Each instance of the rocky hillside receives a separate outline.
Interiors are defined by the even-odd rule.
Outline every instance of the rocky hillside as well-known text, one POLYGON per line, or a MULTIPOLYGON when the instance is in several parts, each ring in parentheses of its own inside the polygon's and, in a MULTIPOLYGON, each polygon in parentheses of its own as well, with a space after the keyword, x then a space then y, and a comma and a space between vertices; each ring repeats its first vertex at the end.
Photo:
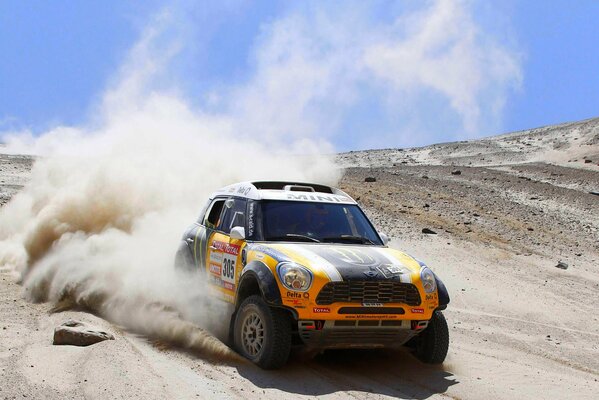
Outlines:
POLYGON ((379 227, 394 237, 418 237, 426 227, 449 240, 455 238, 483 243, 522 254, 553 254, 556 259, 564 259, 581 266, 599 262, 599 118, 585 121, 523 131, 480 140, 438 144, 421 148, 377 150, 346 153, 339 155, 339 161, 348 167, 340 185, 369 210, 379 227), (377 182, 365 182, 367 177, 375 178, 377 182))

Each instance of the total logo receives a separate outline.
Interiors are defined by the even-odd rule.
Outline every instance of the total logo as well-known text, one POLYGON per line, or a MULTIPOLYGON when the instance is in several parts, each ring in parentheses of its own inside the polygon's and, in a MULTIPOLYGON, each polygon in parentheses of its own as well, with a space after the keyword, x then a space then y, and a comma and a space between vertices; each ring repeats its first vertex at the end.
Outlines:
POLYGON ((313 307, 313 313, 330 313, 330 308, 326 307, 313 307))

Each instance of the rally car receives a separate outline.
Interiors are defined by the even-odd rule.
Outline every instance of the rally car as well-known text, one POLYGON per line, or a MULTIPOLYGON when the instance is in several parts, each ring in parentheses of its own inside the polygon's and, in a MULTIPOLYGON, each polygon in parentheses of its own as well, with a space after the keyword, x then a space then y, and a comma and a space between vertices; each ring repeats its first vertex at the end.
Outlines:
POLYGON ((422 262, 402 252, 387 247, 387 236, 377 232, 362 210, 351 197, 339 189, 317 184, 263 181, 233 184, 217 191, 210 197, 196 222, 185 232, 176 255, 175 265, 179 268, 196 272, 207 281, 213 294, 226 302, 230 311, 229 340, 239 353, 263 368, 279 368, 287 362, 292 345, 302 345, 313 350, 336 348, 366 348, 410 346, 421 361, 429 363, 442 363, 447 355, 449 339, 447 323, 441 311, 449 304, 448 292, 437 276, 422 262))

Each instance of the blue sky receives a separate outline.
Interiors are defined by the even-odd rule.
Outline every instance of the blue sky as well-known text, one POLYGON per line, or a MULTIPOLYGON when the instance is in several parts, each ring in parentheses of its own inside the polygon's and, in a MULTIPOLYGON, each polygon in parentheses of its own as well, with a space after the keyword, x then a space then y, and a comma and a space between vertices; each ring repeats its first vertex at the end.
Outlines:
POLYGON ((99 106, 124 74, 145 69, 139 58, 152 63, 143 83, 145 93, 166 92, 180 97, 197 113, 229 118, 240 131, 266 140, 276 138, 324 138, 340 150, 420 145, 471 138, 599 116, 599 2, 591 0, 567 1, 396 1, 348 2, 230 1, 209 3, 204 1, 92 2, 5 0, 0 3, 0 132, 28 131, 36 136, 58 126, 84 126, 92 123, 99 106))

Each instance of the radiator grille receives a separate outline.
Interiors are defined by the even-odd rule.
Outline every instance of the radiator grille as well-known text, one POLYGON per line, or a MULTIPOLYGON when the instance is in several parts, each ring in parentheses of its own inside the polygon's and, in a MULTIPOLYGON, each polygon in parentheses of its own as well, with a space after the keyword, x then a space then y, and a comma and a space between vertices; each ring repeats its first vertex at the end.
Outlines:
POLYGON ((338 302, 363 303, 401 303, 413 306, 417 306, 421 304, 420 294, 414 284, 394 281, 344 281, 342 282, 330 282, 325 285, 316 298, 316 303, 320 305, 329 305, 338 302))

